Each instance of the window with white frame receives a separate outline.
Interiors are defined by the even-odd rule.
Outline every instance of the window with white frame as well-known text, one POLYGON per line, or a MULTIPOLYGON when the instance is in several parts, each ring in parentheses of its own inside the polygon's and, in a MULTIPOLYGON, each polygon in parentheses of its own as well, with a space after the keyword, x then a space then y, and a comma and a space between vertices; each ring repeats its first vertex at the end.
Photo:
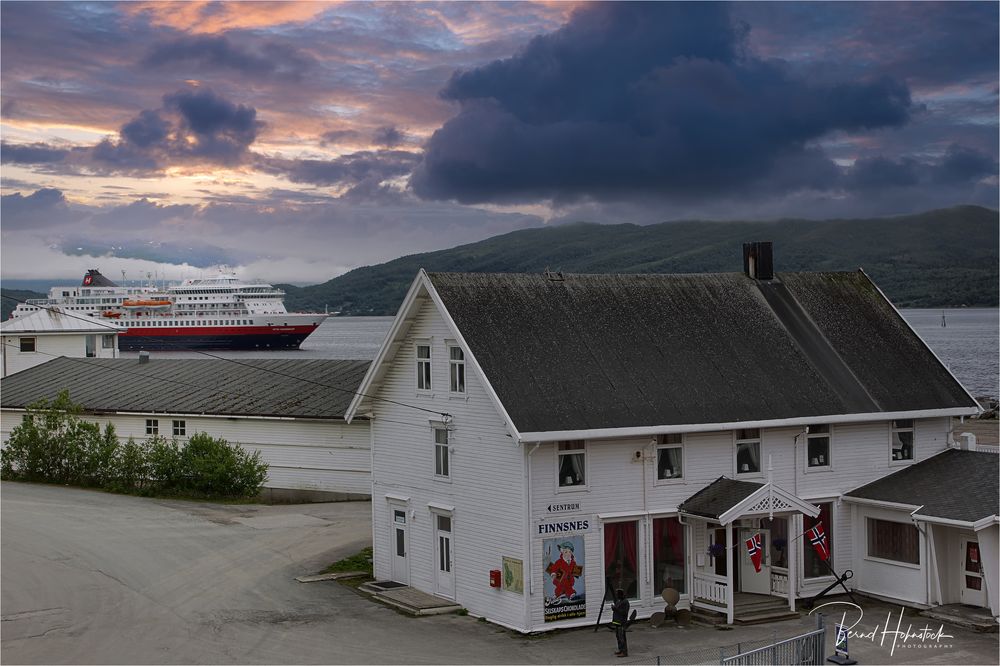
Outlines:
POLYGON ((465 365, 464 352, 460 347, 454 346, 449 346, 450 387, 450 391, 454 393, 465 394, 465 365))
POLYGON ((877 519, 869 517, 866 520, 867 542, 867 556, 910 564, 920 565, 919 533, 916 527, 912 524, 877 519))
POLYGON ((19 352, 36 352, 36 337, 19 337, 19 352))
POLYGON ((173 436, 186 436, 186 420, 172 420, 172 432, 173 436))
POLYGON ((585 442, 581 440, 558 442, 557 448, 558 487, 563 488, 581 488, 586 486, 586 455, 585 442))
POLYGON ((657 480, 660 481, 683 478, 683 436, 679 434, 667 434, 658 436, 657 441, 657 480))
POLYGON ((450 466, 449 433, 446 427, 436 427, 433 428, 434 434, 434 448, 435 470, 435 476, 445 478, 450 478, 450 466))
POLYGON ((421 343, 416 344, 416 359, 417 389, 427 391, 431 390, 431 344, 421 343))
POLYGON ((102 349, 113 349, 115 341, 115 336, 112 334, 103 334, 102 337, 102 349))
POLYGON ((914 458, 914 422, 910 419, 904 419, 902 420, 893 420, 891 430, 891 461, 912 461, 914 458))
POLYGON ((761 470, 760 460, 761 454, 761 441, 759 429, 740 429, 735 432, 735 452, 736 474, 758 474, 761 470))
POLYGON ((831 463, 831 449, 830 426, 824 424, 822 425, 812 425, 808 427, 808 431, 806 439, 807 468, 829 468, 831 463))
POLYGON ((145 427, 147 435, 157 435, 159 431, 158 430, 158 419, 146 419, 146 427, 145 427))

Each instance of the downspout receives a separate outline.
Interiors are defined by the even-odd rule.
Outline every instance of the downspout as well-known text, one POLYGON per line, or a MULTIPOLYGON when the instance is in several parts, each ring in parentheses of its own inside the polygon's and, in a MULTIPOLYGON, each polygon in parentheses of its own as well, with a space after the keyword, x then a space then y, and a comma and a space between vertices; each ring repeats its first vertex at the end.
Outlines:
POLYGON ((934 605, 931 599, 931 567, 934 566, 935 571, 937 570, 936 553, 934 550, 932 533, 928 530, 923 529, 914 515, 923 508, 923 504, 909 514, 914 526, 924 538, 925 546, 925 559, 927 563, 927 567, 925 571, 925 598, 928 606, 934 605))
MULTIPOLYGON (((525 561, 524 574, 527 578, 527 592, 524 601, 524 614, 525 622, 524 627, 526 631, 531 631, 531 619, 530 610, 533 591, 533 579, 531 564, 532 546, 531 519, 531 504, 532 500, 531 483, 531 456, 539 447, 541 443, 535 443, 534 447, 529 450, 526 455, 525 472, 525 499, 524 503, 525 525, 525 531, 527 538, 525 553, 525 561)), ((518 441, 520 447, 523 442, 518 441)))

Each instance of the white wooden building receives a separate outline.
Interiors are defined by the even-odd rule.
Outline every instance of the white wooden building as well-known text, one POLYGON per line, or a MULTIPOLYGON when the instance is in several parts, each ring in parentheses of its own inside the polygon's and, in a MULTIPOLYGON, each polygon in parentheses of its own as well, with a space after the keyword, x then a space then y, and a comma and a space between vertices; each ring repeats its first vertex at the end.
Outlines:
MULTIPOLYGON (((418 274, 346 417, 371 420, 374 575, 457 601, 473 614, 525 633, 595 623, 607 588, 624 588, 641 618, 663 609, 662 588, 676 587, 684 605, 718 612, 732 622, 745 595, 771 596, 789 607, 829 586, 835 577, 801 534, 820 521, 827 535, 833 571, 864 571, 866 524, 846 493, 953 448, 952 418, 978 414, 978 405, 863 273, 753 273, 769 261, 746 261, 750 274, 674 275, 610 275, 418 274), (763 571, 755 572, 741 544, 757 532, 763 536, 763 571)), ((901 583, 902 590, 876 588, 875 578, 862 574, 848 584, 916 604, 946 603, 943 597, 926 596, 926 581, 901 583)), ((958 577, 953 564, 944 559, 937 575, 958 577)))
POLYGON ((237 363, 221 359, 170 359, 142 356, 138 359, 57 359, 5 379, 0 396, 0 438, 6 442, 12 428, 20 423, 27 407, 43 398, 51 401, 63 390, 69 391, 70 399, 84 408, 81 418, 101 424, 112 423, 121 441, 146 439, 158 435, 183 441, 196 433, 205 433, 259 452, 269 468, 263 497, 275 501, 367 499, 370 492, 370 437, 368 423, 363 419, 348 424, 343 420, 345 411, 367 369, 369 361, 240 359, 237 363))
POLYGON ((2 344, 0 351, 0 378, 43 363, 60 356, 80 358, 117 358, 117 339, 120 329, 112 323, 82 314, 67 315, 54 308, 49 308, 21 317, 4 321, 0 325, 2 344))

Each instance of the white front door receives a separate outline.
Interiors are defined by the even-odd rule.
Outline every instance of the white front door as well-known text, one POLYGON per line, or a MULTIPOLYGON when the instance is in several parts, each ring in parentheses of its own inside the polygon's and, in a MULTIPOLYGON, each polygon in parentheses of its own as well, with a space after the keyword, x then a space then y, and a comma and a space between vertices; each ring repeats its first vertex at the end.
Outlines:
POLYGON ((960 599, 961 603, 981 607, 986 607, 985 583, 983 576, 981 553, 977 539, 969 538, 960 538, 961 552, 961 572, 960 599))
POLYGON ((455 578, 453 565, 452 520, 451 515, 434 514, 435 526, 435 594, 454 600, 455 594, 455 578))
POLYGON ((771 583, 770 560, 768 556, 768 551, 770 539, 770 530, 741 528, 739 531, 740 539, 736 545, 740 553, 740 590, 744 592, 771 595, 771 583), (761 570, 757 572, 750 557, 746 541, 759 532, 761 536, 761 570))
POLYGON ((400 583, 409 584, 409 570, 407 557, 408 545, 407 515, 405 508, 399 508, 392 506, 390 510, 392 518, 391 526, 392 570, 392 580, 400 583))

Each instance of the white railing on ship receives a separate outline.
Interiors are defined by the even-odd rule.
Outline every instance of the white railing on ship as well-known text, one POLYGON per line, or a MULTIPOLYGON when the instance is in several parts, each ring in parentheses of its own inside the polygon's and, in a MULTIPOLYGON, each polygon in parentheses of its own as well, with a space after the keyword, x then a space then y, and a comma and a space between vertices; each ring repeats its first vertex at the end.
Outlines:
POLYGON ((693 595, 696 600, 702 600, 711 602, 715 604, 723 605, 727 604, 726 597, 727 584, 718 577, 695 573, 693 577, 693 595))
POLYGON ((976 450, 978 451, 992 453, 996 454, 1000 454, 1000 446, 996 446, 977 444, 976 450))

